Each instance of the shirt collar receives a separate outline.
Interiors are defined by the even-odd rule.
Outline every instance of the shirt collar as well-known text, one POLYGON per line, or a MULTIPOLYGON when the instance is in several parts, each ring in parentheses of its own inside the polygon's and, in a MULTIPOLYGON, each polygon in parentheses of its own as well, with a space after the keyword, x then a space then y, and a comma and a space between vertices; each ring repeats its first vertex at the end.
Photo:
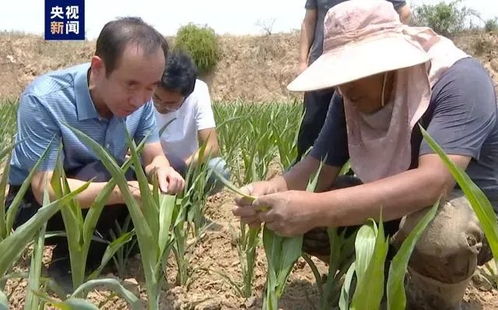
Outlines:
POLYGON ((79 121, 94 118, 98 118, 99 116, 91 97, 88 84, 88 77, 90 66, 89 62, 78 66, 77 71, 75 75, 74 90, 76 103, 77 113, 77 117, 79 121))

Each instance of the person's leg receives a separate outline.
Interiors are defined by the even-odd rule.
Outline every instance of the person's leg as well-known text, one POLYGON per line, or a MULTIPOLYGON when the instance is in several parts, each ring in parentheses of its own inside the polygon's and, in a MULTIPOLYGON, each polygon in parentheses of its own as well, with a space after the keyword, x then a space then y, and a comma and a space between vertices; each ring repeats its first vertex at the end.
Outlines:
MULTIPOLYGON (((426 229, 415 247, 410 260, 407 284, 407 297, 408 309, 436 309, 441 310, 460 309, 460 304, 471 277, 475 271, 477 266, 483 264, 492 258, 490 250, 475 214, 461 191, 453 191, 446 201, 440 205, 436 216, 426 229)), ((410 232, 429 209, 427 208, 404 217, 401 222, 399 230, 392 239, 392 243, 395 247, 399 248, 410 232)))
POLYGON ((297 163, 314 143, 323 126, 326 117, 330 102, 334 93, 334 88, 330 89, 327 89, 309 92, 304 93, 304 116, 299 130, 297 144, 297 156, 296 161, 297 163))
MULTIPOLYGON (((303 251, 318 258, 327 263, 329 262, 330 248, 329 237, 328 239, 327 228, 320 227, 312 230, 304 234, 303 241, 303 251)), ((354 176, 350 175, 343 175, 338 177, 331 190, 356 186, 362 184, 361 180, 354 176)), ((383 222, 385 234, 387 236, 393 235, 398 229, 400 220, 392 220, 392 221, 383 222)), ((340 227, 339 231, 346 231, 344 236, 348 236, 356 232, 360 226, 352 226, 348 227, 340 227)), ((391 248, 389 257, 393 257, 391 248)))
POLYGON ((230 172, 224 159, 220 157, 216 157, 209 160, 207 164, 208 168, 211 172, 209 173, 209 177, 207 181, 206 187, 206 191, 207 195, 211 195, 215 194, 219 192, 223 189, 223 184, 216 175, 217 173, 226 179, 230 181, 230 172))

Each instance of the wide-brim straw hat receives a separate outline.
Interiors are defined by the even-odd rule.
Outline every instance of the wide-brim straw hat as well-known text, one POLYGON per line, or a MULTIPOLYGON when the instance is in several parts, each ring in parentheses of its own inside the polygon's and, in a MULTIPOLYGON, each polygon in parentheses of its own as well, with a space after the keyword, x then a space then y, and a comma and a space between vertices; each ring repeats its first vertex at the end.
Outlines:
POLYGON ((382 0, 350 0, 336 5, 329 10, 324 21, 324 31, 323 54, 294 80, 287 86, 290 91, 309 91, 333 87, 380 73, 418 65, 429 61, 429 57, 422 47, 405 32, 406 26, 401 23, 398 15, 390 2, 382 0))

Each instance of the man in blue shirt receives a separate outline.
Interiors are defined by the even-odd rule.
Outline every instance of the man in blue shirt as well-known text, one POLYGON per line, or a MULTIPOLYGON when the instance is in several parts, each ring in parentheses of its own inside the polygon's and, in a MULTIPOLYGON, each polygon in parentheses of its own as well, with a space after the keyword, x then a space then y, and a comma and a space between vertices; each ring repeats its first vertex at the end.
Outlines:
MULTIPOLYGON (((157 132, 151 96, 161 79, 168 49, 167 43, 160 33, 140 19, 128 17, 109 22, 105 25, 96 42, 96 51, 90 62, 43 75, 31 83, 21 95, 18 116, 16 144, 10 166, 10 200, 16 194, 29 172, 48 147, 48 155, 35 175, 17 216, 15 226, 21 225, 37 212, 46 189, 54 200, 54 192, 49 181, 53 173, 61 142, 62 146, 61 153, 70 188, 74 190, 82 185, 86 180, 95 179, 86 190, 79 194, 76 199, 82 208, 88 208, 111 178, 94 152, 75 136, 66 124, 79 129, 106 148, 118 162, 123 162, 128 149, 126 135, 126 129, 138 144, 143 138, 147 139, 142 155, 144 169, 149 176, 156 175, 161 191, 175 195, 184 188, 184 180, 170 165, 163 153, 157 132)), ((96 230, 105 237, 116 221, 121 222, 128 214, 120 189, 116 186, 106 203, 113 208, 105 207, 96 230)), ((59 213, 48 222, 48 230, 65 229, 59 213)), ((129 186, 136 199, 141 199, 137 181, 128 181, 129 186)), ((67 251, 62 243, 58 243, 58 251, 67 251)), ((88 255, 98 260, 100 255, 88 255)))

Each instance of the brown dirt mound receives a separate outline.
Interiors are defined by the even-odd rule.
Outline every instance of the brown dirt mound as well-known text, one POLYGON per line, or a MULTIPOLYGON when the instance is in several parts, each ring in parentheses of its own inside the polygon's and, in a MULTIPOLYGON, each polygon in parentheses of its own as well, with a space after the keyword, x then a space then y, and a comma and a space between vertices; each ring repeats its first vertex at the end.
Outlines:
MULTIPOLYGON (((296 76, 298 53, 298 33, 287 33, 262 36, 220 36, 219 41, 222 52, 221 60, 213 74, 205 78, 211 86, 211 92, 214 100, 276 101, 286 101, 300 98, 300 94, 291 94, 286 89, 286 85, 296 76)), ((40 36, 0 33, 0 97, 11 96, 18 96, 26 85, 37 76, 46 72, 75 64, 89 61, 93 53, 95 41, 75 42, 46 42, 40 36)), ((456 44, 470 54, 480 59, 498 83, 498 33, 467 33, 455 38, 456 44)))

